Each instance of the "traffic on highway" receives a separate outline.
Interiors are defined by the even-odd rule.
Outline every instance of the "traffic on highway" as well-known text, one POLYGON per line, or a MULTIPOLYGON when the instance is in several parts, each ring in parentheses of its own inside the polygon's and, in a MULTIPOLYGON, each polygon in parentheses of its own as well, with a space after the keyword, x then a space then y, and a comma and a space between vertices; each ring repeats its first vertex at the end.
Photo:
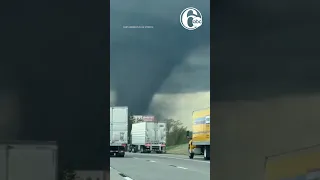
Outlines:
POLYGON ((148 116, 134 116, 133 120, 129 115, 129 109, 125 106, 110 107, 110 176, 111 180, 125 179, 130 180, 161 180, 165 179, 186 180, 192 180, 198 178, 202 180, 210 180, 210 108, 195 110, 190 118, 192 121, 192 131, 187 131, 184 137, 187 143, 185 147, 182 145, 173 155, 173 151, 168 152, 167 141, 170 137, 167 136, 168 132, 167 122, 158 122, 154 117, 148 116), (130 129, 128 127, 131 122, 130 129))

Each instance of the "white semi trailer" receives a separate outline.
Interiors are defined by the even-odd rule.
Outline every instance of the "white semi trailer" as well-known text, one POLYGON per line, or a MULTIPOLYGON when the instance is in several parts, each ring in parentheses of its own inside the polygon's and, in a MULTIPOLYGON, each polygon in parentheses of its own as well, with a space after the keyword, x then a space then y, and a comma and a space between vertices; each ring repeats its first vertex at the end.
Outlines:
POLYGON ((112 155, 120 157, 124 157, 128 141, 128 107, 110 107, 110 155, 112 155))
POLYGON ((53 142, 0 142, 0 179, 3 180, 57 180, 57 154, 58 146, 53 142))
POLYGON ((132 143, 130 149, 133 152, 149 153, 153 151, 159 153, 164 153, 166 150, 166 123, 156 122, 140 122, 132 125, 131 135, 132 143))

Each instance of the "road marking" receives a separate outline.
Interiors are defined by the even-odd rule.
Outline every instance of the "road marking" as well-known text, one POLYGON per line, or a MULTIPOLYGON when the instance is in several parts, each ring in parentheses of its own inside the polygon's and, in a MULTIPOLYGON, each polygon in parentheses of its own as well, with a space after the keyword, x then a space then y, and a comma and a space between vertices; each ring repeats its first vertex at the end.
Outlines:
MULTIPOLYGON (((205 163, 209 163, 210 165, 210 161, 204 161, 193 159, 188 159, 173 157, 161 155, 141 155, 143 156, 148 156, 161 157, 173 159, 182 160, 191 161, 205 163)), ((138 154, 140 155, 142 154, 138 154)))
POLYGON ((110 166, 110 170, 111 169, 115 171, 120 175, 118 176, 122 176, 125 180, 133 180, 133 179, 120 172, 116 169, 114 169, 114 168, 110 166))
POLYGON ((133 180, 133 179, 122 173, 118 174, 124 178, 124 179, 129 180, 133 180))
POLYGON ((120 172, 116 169, 110 166, 110 170, 112 170, 119 174, 120 172))
POLYGON ((160 156, 162 157, 174 159, 180 160, 193 161, 204 163, 209 163, 210 165, 210 161, 204 161, 192 159, 187 159, 179 158, 164 156, 160 156))
POLYGON ((184 167, 174 165, 170 165, 168 166, 175 167, 181 169, 189 169, 184 167))
MULTIPOLYGON (((152 160, 147 160, 145 161, 152 162, 157 162, 152 160)), ((141 158, 132 157, 134 158, 132 159, 137 159, 141 160, 141 158)))

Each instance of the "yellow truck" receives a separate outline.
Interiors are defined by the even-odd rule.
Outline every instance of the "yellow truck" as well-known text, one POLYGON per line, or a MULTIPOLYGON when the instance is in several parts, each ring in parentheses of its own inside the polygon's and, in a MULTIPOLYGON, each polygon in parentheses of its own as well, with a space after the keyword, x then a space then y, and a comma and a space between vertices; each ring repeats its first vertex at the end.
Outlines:
POLYGON ((190 140, 189 141, 188 147, 189 157, 191 159, 193 159, 194 155, 203 155, 203 156, 205 160, 209 160, 210 158, 210 107, 208 108, 202 109, 194 111, 193 110, 192 117, 192 132, 187 131, 187 136, 190 140))

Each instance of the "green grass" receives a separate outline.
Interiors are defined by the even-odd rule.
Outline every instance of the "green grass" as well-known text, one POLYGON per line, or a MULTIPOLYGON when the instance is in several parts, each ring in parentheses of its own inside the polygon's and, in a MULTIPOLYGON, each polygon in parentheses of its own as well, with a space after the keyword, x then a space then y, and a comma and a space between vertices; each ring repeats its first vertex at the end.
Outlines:
POLYGON ((167 154, 177 154, 184 155, 188 155, 188 144, 182 144, 180 145, 169 146, 166 148, 167 154))

